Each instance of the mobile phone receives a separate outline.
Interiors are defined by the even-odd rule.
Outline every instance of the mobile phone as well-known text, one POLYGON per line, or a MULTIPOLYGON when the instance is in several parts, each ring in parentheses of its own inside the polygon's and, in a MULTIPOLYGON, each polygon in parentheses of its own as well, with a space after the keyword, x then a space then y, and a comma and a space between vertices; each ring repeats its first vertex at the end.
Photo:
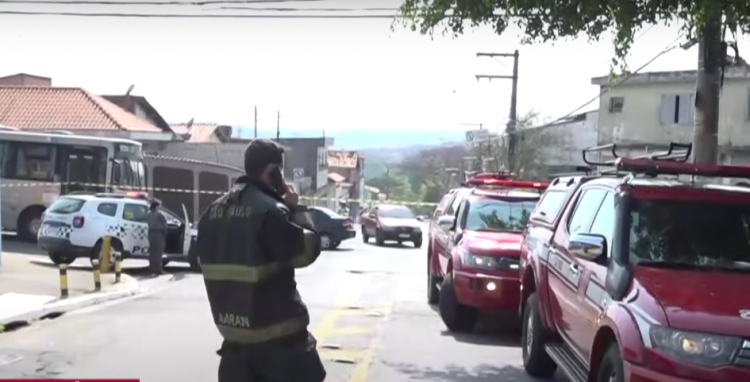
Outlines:
POLYGON ((271 171, 270 176, 272 184, 276 192, 280 195, 286 194, 287 187, 282 174, 280 166, 275 166, 271 171))

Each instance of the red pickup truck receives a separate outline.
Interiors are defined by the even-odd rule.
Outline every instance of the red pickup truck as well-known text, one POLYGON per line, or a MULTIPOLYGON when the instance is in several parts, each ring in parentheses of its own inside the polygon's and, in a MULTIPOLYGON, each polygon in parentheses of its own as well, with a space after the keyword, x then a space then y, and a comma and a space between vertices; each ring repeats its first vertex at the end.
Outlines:
POLYGON ((469 331, 474 327, 480 311, 504 311, 515 312, 520 299, 518 269, 523 229, 547 183, 517 181, 508 179, 508 174, 485 173, 467 180, 467 188, 451 191, 436 209, 437 221, 429 235, 428 256, 428 298, 431 303, 438 303, 440 316, 450 331, 469 331), (452 214, 444 214, 449 205, 454 205, 452 214))
POLYGON ((750 168, 682 163, 690 156, 691 146, 672 144, 668 153, 644 158, 622 158, 617 156, 615 146, 609 146, 615 161, 587 163, 596 166, 612 166, 600 176, 567 177, 554 180, 531 215, 523 242, 520 269, 523 325, 522 346, 523 362, 528 375, 550 378, 558 367, 573 382, 731 382, 750 381, 750 189, 730 185, 737 178, 750 178, 750 168), (702 182, 694 176, 726 178, 724 182, 702 182))

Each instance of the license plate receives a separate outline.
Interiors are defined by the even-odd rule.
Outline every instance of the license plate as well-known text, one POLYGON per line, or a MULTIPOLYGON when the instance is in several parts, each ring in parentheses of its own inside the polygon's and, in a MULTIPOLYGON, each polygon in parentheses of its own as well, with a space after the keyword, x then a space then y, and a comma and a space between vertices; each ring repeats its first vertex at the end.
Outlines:
POLYGON ((410 234, 400 234, 399 237, 404 238, 409 238, 410 236, 410 234))

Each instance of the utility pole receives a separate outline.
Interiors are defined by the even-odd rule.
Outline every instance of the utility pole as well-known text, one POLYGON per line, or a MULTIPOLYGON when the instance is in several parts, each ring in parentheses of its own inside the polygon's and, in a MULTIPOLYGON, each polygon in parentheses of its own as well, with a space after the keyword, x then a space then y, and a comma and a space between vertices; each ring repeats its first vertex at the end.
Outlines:
POLYGON ((718 157, 718 132, 719 110, 720 76, 720 70, 726 58, 726 53, 722 49, 721 15, 715 15, 707 20, 699 41, 698 66, 696 82, 695 109, 695 116, 693 138, 693 162, 703 164, 716 164, 718 157))
POLYGON ((257 105, 255 106, 254 123, 254 139, 257 139, 258 137, 258 132, 257 127, 258 129, 257 122, 257 105))
POLYGON ((484 78, 489 80, 496 79, 512 79, 511 105, 510 106, 509 121, 507 125, 506 132, 508 138, 507 159, 508 171, 515 172, 517 164, 515 162, 517 138, 516 132, 517 128, 517 91, 518 73, 519 51, 515 49, 514 53, 477 53, 477 57, 513 57, 514 63, 511 76, 503 75, 476 75, 477 80, 484 78))
POLYGON ((276 141, 279 142, 280 140, 280 111, 277 111, 277 124, 276 137, 276 141))

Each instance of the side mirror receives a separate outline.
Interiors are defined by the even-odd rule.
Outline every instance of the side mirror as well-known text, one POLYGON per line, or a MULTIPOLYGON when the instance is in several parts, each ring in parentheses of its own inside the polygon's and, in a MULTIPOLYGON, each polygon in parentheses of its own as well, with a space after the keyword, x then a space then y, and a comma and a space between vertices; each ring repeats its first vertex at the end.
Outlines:
POLYGON ((462 232, 455 232, 453 236, 453 243, 456 245, 458 245, 461 240, 463 236, 462 232))
POLYGON ((604 236, 596 234, 586 234, 579 233, 571 235, 568 246, 568 251, 574 256, 589 261, 596 261, 602 258, 606 257, 607 245, 607 241, 604 236))
POLYGON ((441 228, 447 231, 448 230, 454 226, 455 220, 454 216, 446 215, 447 216, 442 216, 438 218, 437 225, 441 228))

